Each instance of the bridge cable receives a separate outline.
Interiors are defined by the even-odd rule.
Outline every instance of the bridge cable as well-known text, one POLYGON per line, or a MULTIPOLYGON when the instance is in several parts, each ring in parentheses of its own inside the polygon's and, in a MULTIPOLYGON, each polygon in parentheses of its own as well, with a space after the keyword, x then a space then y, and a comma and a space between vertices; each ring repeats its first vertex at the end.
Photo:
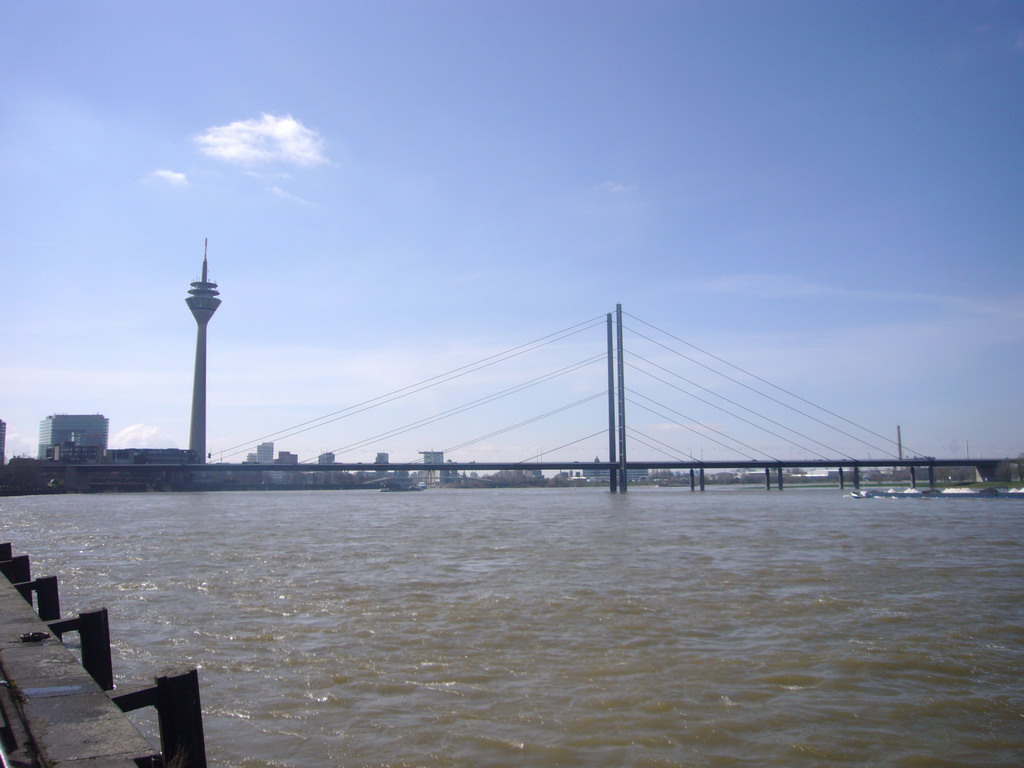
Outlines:
MULTIPOLYGON (((543 452, 545 454, 552 453, 600 435, 605 435, 608 431, 607 429, 603 429, 589 435, 579 438, 576 440, 561 445, 543 452)), ((594 399, 605 396, 607 393, 601 393, 589 399, 594 399)), ((529 462, 528 458, 517 463, 523 464, 529 462)))
POLYGON ((302 427, 316 428, 364 411, 377 407, 456 379, 569 337, 605 323, 605 317, 590 319, 456 368, 333 412, 224 449, 220 453, 230 456, 241 452, 250 445, 273 438, 281 439, 308 431, 302 427))
POLYGON ((629 431, 630 438, 642 443, 648 447, 665 455, 676 461, 687 463, 685 459, 682 459, 674 453, 681 453, 689 458, 693 462, 704 463, 685 451, 680 450, 646 434, 634 428, 629 431), (647 439, 664 447, 660 448, 647 442, 647 439), (638 439, 635 435, 640 435, 642 439, 638 439))
MULTIPOLYGON (((826 460, 831 459, 813 449, 796 442, 790 438, 776 433, 760 425, 681 388, 676 385, 627 362, 630 367, 660 382, 718 410, 744 422, 768 434, 783 440, 792 445, 826 460)), ((639 359, 663 371, 724 400, 754 415, 832 451, 848 459, 854 460, 853 458, 836 449, 813 438, 750 409, 710 390, 653 362, 631 352, 630 355, 639 359)))
MULTIPOLYGON (((563 412, 601 397, 606 397, 606 393, 599 392, 558 408, 522 421, 462 443, 446 448, 444 452, 459 450, 489 438, 500 435, 521 427, 563 412)), ((606 429, 595 434, 607 433, 606 429)))
MULTIPOLYGON (((867 446, 886 454, 891 457, 896 458, 894 454, 887 449, 878 446, 805 412, 720 371, 714 369, 707 365, 665 345, 631 328, 632 333, 718 375, 784 407, 867 446)), ((797 399, 834 416, 864 431, 877 436, 884 440, 892 441, 872 431, 809 401, 740 368, 722 360, 722 362, 797 399)), ((664 331, 660 331, 667 335, 710 356, 717 360, 721 359, 664 331)))
MULTIPOLYGON (((566 374, 576 371, 603 359, 604 355, 600 354, 575 363, 531 380, 435 414, 339 448, 330 452, 335 453, 343 453, 363 447, 375 441, 403 434, 412 430, 450 417, 466 411, 511 395, 566 374)), ((297 432, 287 436, 293 436, 297 432)))
MULTIPOLYGON (((747 444, 735 438, 731 437, 712 427, 654 401, 639 393, 630 390, 630 393, 651 401, 657 405, 695 423, 703 429, 716 433, 724 438, 775 461, 781 460, 761 450, 747 444)), ((631 403, 692 432, 712 441, 729 450, 737 450, 737 449, 696 430, 648 407, 634 400, 627 398, 631 403)), ((746 453, 738 451, 752 461, 758 460, 746 453)))
MULTIPOLYGON (((624 313, 633 319, 670 337, 732 368, 790 396, 805 403, 891 444, 898 445, 896 441, 891 439, 826 408, 804 398, 792 392, 707 351, 635 316, 628 313, 624 313)), ((861 439, 859 440, 866 445, 887 452, 861 439)), ((718 374, 730 378, 724 374, 715 371, 718 374)), ((757 390, 751 390, 767 396, 757 390)), ((698 361, 693 361, 700 365, 698 361)), ((632 329, 634 333, 638 333, 632 329)))

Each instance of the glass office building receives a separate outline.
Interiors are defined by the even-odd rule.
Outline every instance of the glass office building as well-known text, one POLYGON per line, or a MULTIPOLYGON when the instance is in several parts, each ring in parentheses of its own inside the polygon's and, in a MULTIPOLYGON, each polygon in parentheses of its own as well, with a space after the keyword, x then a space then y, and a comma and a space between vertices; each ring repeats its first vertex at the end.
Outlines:
POLYGON ((94 448, 100 457, 106 449, 108 441, 109 421, 106 417, 99 414, 80 415, 68 414, 55 414, 46 417, 40 424, 39 436, 38 459, 54 458, 54 448, 94 448))

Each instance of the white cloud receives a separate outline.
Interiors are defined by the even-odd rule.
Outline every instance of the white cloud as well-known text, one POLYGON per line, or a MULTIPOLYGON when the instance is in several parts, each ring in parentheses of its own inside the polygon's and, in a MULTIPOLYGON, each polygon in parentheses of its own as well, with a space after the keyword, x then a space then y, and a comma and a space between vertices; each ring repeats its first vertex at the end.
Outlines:
POLYGON ((838 289, 822 285, 789 275, 757 274, 729 274, 703 280, 690 281, 690 287, 699 292, 731 294, 772 298, 788 298, 798 296, 832 295, 850 292, 843 289, 838 289))
POLYGON ((773 299, 784 299, 802 297, 844 297, 862 301, 872 301, 929 304, 981 315, 995 316, 1009 321, 1020 322, 1024 317, 1017 301, 1003 301, 993 298, 980 302, 957 296, 924 293, 915 291, 885 290, 870 288, 847 288, 821 284, 791 275, 767 274, 731 274, 703 280, 689 281, 684 288, 696 292, 728 294, 773 299))
POLYGON ((314 203, 310 202, 277 186, 272 186, 267 188, 269 192, 282 199, 284 199, 299 205, 309 207, 319 207, 314 203))
POLYGON ((597 186, 597 190, 600 191, 610 193, 621 193, 634 191, 637 189, 636 185, 628 185, 617 182, 610 181, 606 181, 597 186))
POLYGON ((259 164, 278 161, 303 166, 315 165, 328 162, 324 152, 325 142, 317 132, 306 127, 289 115, 281 117, 265 114, 256 119, 233 122, 227 125, 211 127, 195 138, 204 154, 224 161, 247 165, 259 164))
POLYGON ((187 176, 183 173, 176 172, 170 170, 163 169, 154 171, 149 175, 162 180, 173 186, 188 186, 188 181, 187 176))
POLYGON ((158 448, 177 447, 175 440, 162 432, 158 427, 141 424, 136 424, 123 428, 113 436, 109 442, 110 448, 158 448))

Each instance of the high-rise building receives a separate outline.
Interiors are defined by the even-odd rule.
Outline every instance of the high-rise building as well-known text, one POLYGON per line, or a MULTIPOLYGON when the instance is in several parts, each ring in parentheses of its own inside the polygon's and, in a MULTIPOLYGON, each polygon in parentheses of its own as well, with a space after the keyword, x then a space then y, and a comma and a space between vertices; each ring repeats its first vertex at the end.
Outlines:
POLYGON ((109 427, 109 419, 99 414, 84 415, 62 414, 55 414, 46 417, 40 424, 38 453, 37 458, 41 460, 58 458, 54 453, 55 448, 67 456, 70 448, 82 453, 95 454, 100 457, 107 447, 109 427))
POLYGON ((185 300, 197 322, 197 331, 189 447, 194 452, 199 463, 205 463, 207 457, 206 446, 206 360, 207 338, 206 331, 208 323, 221 303, 217 289, 217 284, 208 280, 208 266, 205 246, 201 279, 191 283, 190 296, 185 300))
POLYGON ((274 442, 265 442, 258 445, 256 451, 256 462, 260 464, 270 464, 274 463, 274 442))
POLYGON ((0 420, 0 467, 5 463, 5 451, 6 429, 6 423, 2 420, 0 420))
MULTIPOLYGON (((442 469, 438 472, 437 470, 426 470, 427 484, 434 484, 439 478, 442 483, 451 480, 456 479, 458 475, 455 470, 446 469, 442 469)), ((432 465, 445 463, 443 451, 420 451, 422 458, 423 464, 432 465)), ((448 463, 452 463, 449 459, 448 463)))

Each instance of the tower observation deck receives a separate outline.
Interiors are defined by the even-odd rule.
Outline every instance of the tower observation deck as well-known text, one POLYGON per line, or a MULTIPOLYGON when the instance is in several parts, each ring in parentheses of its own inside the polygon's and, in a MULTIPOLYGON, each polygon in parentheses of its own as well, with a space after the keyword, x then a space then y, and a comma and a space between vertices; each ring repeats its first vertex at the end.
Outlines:
POLYGON ((205 245, 201 279, 191 283, 190 296, 185 300, 197 324, 197 331, 189 447, 195 454, 198 463, 205 463, 206 457, 206 331, 209 321, 221 303, 218 297, 217 284, 208 280, 208 264, 205 245))

